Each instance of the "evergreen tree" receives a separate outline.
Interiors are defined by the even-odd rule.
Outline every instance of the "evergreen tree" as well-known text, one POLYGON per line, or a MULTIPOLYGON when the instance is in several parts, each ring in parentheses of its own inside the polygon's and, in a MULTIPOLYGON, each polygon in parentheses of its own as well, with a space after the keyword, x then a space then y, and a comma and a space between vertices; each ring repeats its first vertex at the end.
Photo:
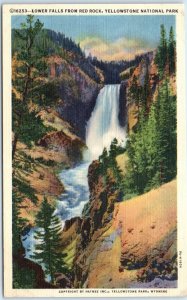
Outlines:
POLYGON ((158 48, 157 54, 155 58, 155 61, 158 67, 160 76, 162 78, 167 61, 167 44, 166 33, 164 25, 162 23, 160 30, 160 42, 158 48))
POLYGON ((22 200, 22 199, 17 193, 13 192, 12 207, 12 245, 13 255, 17 255, 22 246, 21 245, 21 234, 23 229, 25 225, 27 220, 20 217, 20 207, 19 207, 22 200))
POLYGON ((111 160, 115 160, 116 156, 117 156, 118 148, 118 141, 115 137, 111 143, 110 147, 109 154, 111 160))
POLYGON ((127 170, 124 181, 124 190, 127 198, 132 196, 135 194, 140 194, 151 189, 153 187, 158 186, 163 183, 168 182, 176 176, 176 101, 175 97, 170 95, 168 80, 164 80, 159 90, 157 101, 152 104, 148 118, 145 118, 144 111, 141 110, 139 118, 139 122, 135 132, 131 134, 127 146, 127 150, 129 161, 127 170))
POLYGON ((108 152, 105 146, 102 153, 99 157, 99 162, 104 163, 102 164, 107 164, 108 160, 108 152))
POLYGON ((27 101, 28 94, 29 92, 29 88, 33 86, 34 82, 33 81, 33 76, 35 77, 40 74, 41 67, 44 67, 44 61, 40 61, 43 55, 43 52, 42 55, 39 53, 34 51, 34 44, 37 36, 42 29, 43 25, 38 18, 35 22, 34 20, 34 16, 32 15, 28 15, 26 19, 26 23, 22 23, 21 26, 22 30, 20 31, 16 30, 16 34, 24 43, 24 47, 19 52, 17 56, 17 58, 22 64, 22 65, 19 70, 23 72, 23 73, 22 77, 19 77, 20 84, 19 87, 19 91, 20 91, 22 95, 22 99, 23 103, 27 101))
POLYGON ((148 102, 151 91, 150 90, 149 75, 148 65, 146 63, 146 72, 145 76, 144 83, 142 90, 142 101, 141 99, 143 109, 145 110, 145 114, 147 112, 148 108, 148 102))
POLYGON ((171 26, 169 35, 168 50, 168 55, 169 67, 169 71, 171 75, 174 71, 175 73, 175 43, 174 34, 173 27, 171 26))
POLYGON ((140 104, 140 88, 138 84, 138 80, 136 75, 134 75, 132 81, 129 91, 129 97, 131 101, 136 102, 134 103, 138 106, 138 110, 139 110, 140 104))
MULTIPOLYGON (((139 121, 137 129, 130 137, 129 141, 127 145, 127 151, 129 158, 129 176, 133 178, 131 180, 129 177, 131 184, 131 188, 129 189, 128 187, 128 193, 132 192, 133 193, 141 194, 143 191, 145 187, 146 183, 148 179, 147 175, 147 153, 146 149, 147 143, 147 129, 145 119, 145 114, 143 109, 142 109, 139 115, 139 121)), ((128 184, 127 182, 126 189, 128 184)))
POLYGON ((12 152, 13 158, 16 150, 16 145, 18 140, 24 143, 29 147, 31 147, 33 141, 37 141, 45 134, 50 130, 50 128, 46 128, 43 123, 40 117, 38 116, 37 115, 35 111, 29 111, 27 105, 23 105, 22 101, 15 100, 14 94, 13 97, 12 107, 13 111, 12 119, 13 123, 14 139, 13 148, 12 152))
POLYGON ((98 170, 99 174, 102 174, 100 175, 105 176, 107 173, 108 164, 109 160, 108 152, 105 146, 101 155, 100 155, 98 159, 99 161, 99 166, 98 170))
POLYGON ((34 46, 36 38, 42 29, 43 25, 39 20, 34 21, 34 16, 28 15, 26 19, 26 22, 21 24, 21 30, 16 30, 15 34, 22 44, 20 51, 16 54, 16 58, 18 61, 16 68, 14 72, 15 77, 13 81, 13 95, 12 99, 13 111, 13 125, 14 137, 12 151, 12 156, 14 160, 14 157, 18 140, 22 140, 27 143, 29 138, 29 145, 32 141, 36 141, 38 137, 45 133, 44 127, 41 121, 36 116, 36 112, 32 111, 29 106, 31 102, 35 101, 35 89, 41 84, 39 79, 43 74, 44 70, 46 67, 45 61, 42 58, 44 53, 36 52, 34 51, 35 47, 34 46), (23 133, 29 129, 29 125, 33 128, 27 134, 26 142, 23 133), (41 135, 40 134, 40 128, 41 130, 41 135), (19 96, 17 99, 17 94, 19 96))
POLYGON ((149 77, 148 66, 146 66, 146 73, 144 83, 142 87, 138 82, 137 76, 135 74, 133 77, 132 83, 129 89, 129 96, 130 100, 136 104, 138 108, 138 112, 142 111, 143 108, 144 112, 146 112, 147 108, 147 101, 150 94, 149 77))
POLYGON ((109 160, 109 167, 112 169, 116 183, 116 188, 119 189, 121 188, 122 174, 121 170, 118 165, 116 159, 117 155, 118 155, 124 152, 124 148, 119 145, 118 144, 118 140, 115 138, 114 138, 110 146, 109 155, 108 162, 109 160))
POLYGON ((155 187, 160 185, 161 184, 159 171, 158 172, 159 156, 160 145, 158 144, 159 136, 158 114, 159 109, 158 106, 158 100, 156 103, 152 103, 150 110, 146 127, 146 137, 147 135, 146 144, 147 160, 146 164, 147 164, 146 168, 148 181, 147 181, 145 186, 145 190, 149 190, 151 187, 155 187))
POLYGON ((176 174, 176 106, 175 97, 172 97, 169 92, 169 85, 168 80, 165 80, 162 85, 159 92, 157 102, 158 100, 158 138, 157 142, 159 146, 158 154, 159 156, 159 166, 160 176, 161 182, 166 182, 172 179, 176 174))
POLYGON ((97 168, 98 172, 98 174, 103 176, 103 180, 105 180, 106 185, 108 181, 108 175, 107 170, 110 169, 113 173, 115 180, 114 188, 119 190, 120 189, 121 189, 122 176, 122 172, 118 165, 116 160, 116 156, 124 152, 125 151, 123 147, 118 145, 118 142, 116 138, 114 138, 110 146, 109 153, 106 148, 107 147, 104 148, 102 153, 99 157, 99 167, 97 168))
POLYGON ((36 232, 35 239, 39 242, 36 246, 36 250, 33 254, 32 257, 40 263, 44 264, 45 268, 45 273, 50 275, 52 284, 54 282, 54 273, 58 272, 62 272, 66 271, 64 260, 65 255, 60 252, 59 248, 61 245, 61 237, 62 227, 58 217, 54 215, 55 210, 48 202, 45 197, 41 207, 41 208, 37 215, 36 220, 36 226, 39 228, 36 232))

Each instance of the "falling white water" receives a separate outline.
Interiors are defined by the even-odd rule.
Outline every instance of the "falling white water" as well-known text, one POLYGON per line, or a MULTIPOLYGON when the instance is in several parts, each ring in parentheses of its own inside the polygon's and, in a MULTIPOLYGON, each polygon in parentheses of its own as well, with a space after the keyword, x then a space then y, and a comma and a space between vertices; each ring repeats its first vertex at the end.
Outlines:
POLYGON ((62 220, 63 225, 66 219, 70 219, 76 216, 81 216, 84 205, 89 201, 89 190, 87 177, 89 165, 93 159, 97 159, 102 152, 104 147, 109 148, 111 143, 114 138, 117 138, 118 142, 121 142, 125 140, 125 128, 120 127, 118 118, 119 112, 119 107, 120 85, 116 84, 117 85, 107 85, 103 88, 101 90, 96 100, 96 105, 88 122, 86 132, 86 142, 88 149, 85 154, 84 161, 76 167, 70 169, 64 170, 60 173, 60 178, 65 188, 65 193, 62 194, 58 202, 56 211, 62 220))
MULTIPOLYGON (((96 101, 96 105, 88 122, 86 132, 86 142, 88 149, 85 156, 85 160, 81 163, 73 168, 64 170, 59 174, 60 179, 65 187, 65 192, 60 197, 57 202, 56 213, 62 219, 62 226, 64 226, 65 221, 76 216, 81 216, 84 205, 89 201, 89 191, 87 175, 88 173, 88 168, 92 160, 97 158, 102 152, 104 147, 109 148, 111 143, 114 138, 117 138, 118 142, 125 142, 126 136, 125 128, 120 127, 118 118, 119 110, 119 103, 120 85, 106 85, 100 92, 96 101)), ((36 228, 32 228, 29 232, 22 237, 22 243, 25 249, 26 257, 32 260, 31 256, 35 250, 35 246, 38 242, 34 237, 36 228)))
POLYGON ((103 87, 99 94, 97 98, 96 105, 89 120, 87 125, 86 136, 86 143, 91 154, 91 159, 97 159, 102 152, 105 146, 108 150, 111 143, 114 138, 118 138, 117 139, 119 143, 124 142, 126 137, 125 129, 120 126, 118 118, 119 112, 119 105, 120 87, 120 83, 115 85, 107 85, 103 87))

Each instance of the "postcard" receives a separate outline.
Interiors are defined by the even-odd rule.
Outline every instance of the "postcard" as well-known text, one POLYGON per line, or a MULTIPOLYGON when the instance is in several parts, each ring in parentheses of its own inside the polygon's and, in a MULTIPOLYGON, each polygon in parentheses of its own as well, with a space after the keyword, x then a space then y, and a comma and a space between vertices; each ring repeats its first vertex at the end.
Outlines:
POLYGON ((3 201, 4 245, 4 288, 6 297, 87 297, 182 296, 187 294, 187 271, 186 230, 187 226, 186 117, 184 61, 184 8, 182 4, 45 4, 11 4, 3 6, 3 157, 4 197, 3 201))

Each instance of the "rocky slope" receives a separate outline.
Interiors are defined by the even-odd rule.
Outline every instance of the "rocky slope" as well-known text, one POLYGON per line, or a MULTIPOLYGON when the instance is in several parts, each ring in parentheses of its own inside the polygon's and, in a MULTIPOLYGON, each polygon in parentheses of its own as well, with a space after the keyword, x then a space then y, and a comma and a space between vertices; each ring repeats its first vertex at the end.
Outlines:
POLYGON ((81 226, 80 241, 78 246, 79 252, 75 259, 75 287, 100 288, 124 288, 138 285, 141 286, 140 282, 148 282, 147 286, 151 285, 153 280, 159 280, 167 286, 168 281, 173 281, 173 286, 177 277, 177 264, 176 259, 177 251, 176 240, 177 236, 176 229, 176 181, 173 181, 136 198, 116 204, 110 221, 102 225, 104 219, 98 220, 97 227, 93 233, 93 227, 84 225, 85 220, 84 218, 81 226), (89 236, 92 231, 92 236, 88 243, 89 236))
MULTIPOLYGON (((52 202, 64 191, 63 185, 59 180, 56 171, 60 168, 68 168, 74 165, 82 159, 82 154, 85 148, 85 144, 84 140, 86 123, 92 111, 97 96, 99 91, 102 86, 98 84, 79 67, 72 63, 70 64, 72 52, 66 53, 66 59, 59 55, 53 55, 47 56, 46 61, 48 68, 48 76, 42 76, 38 78, 41 101, 37 103, 31 100, 29 104, 30 111, 35 111, 37 116, 42 120, 45 127, 50 129, 43 137, 30 147, 28 147, 23 143, 18 142, 16 152, 14 163, 14 175, 19 181, 21 185, 26 185, 33 189, 34 196, 38 199, 38 203, 33 203, 32 199, 26 194, 22 202, 20 210, 21 216, 27 219, 27 224, 32 226, 34 223, 34 219, 44 195, 52 202)), ((21 101, 21 95, 15 87, 16 78, 15 74, 22 63, 18 59, 17 53, 15 52, 12 59, 13 85, 12 93, 15 101, 21 101)), ((76 54, 74 59, 76 62, 76 54)), ((13 142, 14 140, 14 132, 13 134, 13 142)))
POLYGON ((46 126, 50 126, 51 131, 38 141, 36 146, 28 147, 22 143, 18 142, 17 149, 14 161, 14 177, 19 180, 20 186, 24 185, 29 186, 37 201, 33 201, 27 192, 20 206, 20 216, 27 220, 26 224, 30 226, 34 226, 34 220, 44 196, 45 196, 53 203, 55 203, 55 199, 61 195, 64 191, 63 185, 58 178, 58 170, 61 169, 70 167, 77 163, 82 157, 82 153, 85 148, 85 144, 79 137, 74 134, 71 126, 61 118, 59 114, 53 109, 49 108, 45 110, 41 110, 38 114, 41 118, 46 126))

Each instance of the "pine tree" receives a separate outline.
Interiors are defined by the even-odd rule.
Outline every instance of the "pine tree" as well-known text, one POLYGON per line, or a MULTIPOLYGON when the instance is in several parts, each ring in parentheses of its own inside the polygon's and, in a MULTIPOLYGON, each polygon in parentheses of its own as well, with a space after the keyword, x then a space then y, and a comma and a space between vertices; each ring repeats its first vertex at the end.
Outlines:
POLYGON ((24 227, 27 221, 26 219, 20 217, 20 207, 19 207, 22 201, 22 199, 17 193, 13 192, 12 205, 12 245, 13 255, 17 255, 22 246, 21 243, 21 234, 24 227))
POLYGON ((102 153, 99 157, 99 162, 104 163, 102 164, 107 164, 108 162, 108 152, 105 146, 102 153))
POLYGON ((142 193, 145 187, 145 185, 147 181, 147 169, 146 171, 147 163, 147 153, 146 149, 147 143, 146 145, 147 137, 147 129, 146 125, 145 110, 142 108, 139 114, 139 121, 136 130, 131 134, 127 144, 127 152, 129 159, 127 170, 124 181, 125 197, 130 196, 128 195, 140 194, 142 193))
POLYGON ((42 126, 42 121, 37 118, 34 111, 30 112, 29 106, 30 102, 35 100, 36 93, 35 90, 41 84, 36 79, 40 77, 46 67, 45 61, 42 59, 43 55, 40 51, 36 52, 34 51, 35 47, 35 42, 38 34, 41 32, 43 25, 39 20, 34 21, 34 16, 28 15, 26 19, 26 22, 21 24, 21 30, 16 30, 15 35, 22 45, 21 49, 16 53, 16 59, 19 61, 14 72, 15 77, 13 81, 13 92, 14 90, 12 99, 13 109, 13 125, 14 137, 12 150, 12 154, 13 160, 15 154, 18 140, 23 140, 26 144, 29 139, 29 146, 31 141, 36 141, 38 137, 45 133, 48 130, 44 130, 44 126, 42 126), (24 136, 25 138, 24 132, 29 129, 29 127, 32 123, 32 129, 27 134, 27 138, 25 141, 24 136), (18 100, 16 95, 20 95, 18 100), (42 129, 40 134, 40 128, 42 129))
POLYGON ((54 284, 54 272, 62 272, 66 271, 64 260, 65 255, 60 252, 59 248, 61 245, 61 235, 62 227, 58 217, 54 215, 55 210, 48 202, 45 197, 41 207, 41 208, 37 215, 36 220, 36 226, 39 228, 36 232, 35 239, 39 242, 36 246, 36 250, 31 257, 40 263, 44 265, 46 274, 50 275, 51 281, 54 284))
POLYGON ((169 67, 169 71, 171 75, 174 71, 175 73, 175 43, 174 34, 173 27, 171 26, 169 35, 168 50, 168 55, 169 67))
POLYGON ((110 147, 109 154, 111 160, 114 160, 117 155, 118 147, 118 140, 115 138, 114 138, 111 143, 110 147))
POLYGON ((160 30, 160 42, 158 48, 157 54, 155 58, 155 62, 158 66, 160 77, 162 78, 167 61, 167 44, 166 33, 164 25, 162 23, 160 30))
POLYGON ((136 102, 134 103, 138 106, 138 110, 139 110, 140 104, 140 88, 138 84, 138 80, 136 75, 134 75, 132 81, 129 91, 129 97, 131 101, 136 102))
POLYGON ((109 160, 108 152, 105 146, 101 155, 100 155, 98 159, 99 161, 98 174, 104 176, 107 174, 107 171, 109 160))
POLYGON ((159 161, 159 154, 160 146, 158 142, 159 138, 158 114, 158 102, 154 103, 152 103, 149 114, 146 128, 147 130, 146 134, 147 136, 146 142, 147 162, 147 168, 146 166, 148 180, 145 187, 145 190, 149 190, 151 187, 155 187, 160 185, 161 184, 160 177, 160 173, 158 169, 159 161))
POLYGON ((146 72, 145 76, 144 83, 142 90, 142 98, 141 100, 143 109, 145 110, 145 114, 148 110, 148 102, 151 91, 150 90, 149 75, 148 64, 146 64, 146 72))
POLYGON ((176 174, 176 107, 175 98, 170 95, 169 90, 169 85, 168 80, 165 80, 162 85, 159 92, 157 101, 158 101, 159 110, 158 111, 158 127, 159 129, 158 134, 158 138, 157 142, 159 146, 158 154, 159 156, 159 162, 160 174, 161 182, 166 182, 172 179, 176 174))

